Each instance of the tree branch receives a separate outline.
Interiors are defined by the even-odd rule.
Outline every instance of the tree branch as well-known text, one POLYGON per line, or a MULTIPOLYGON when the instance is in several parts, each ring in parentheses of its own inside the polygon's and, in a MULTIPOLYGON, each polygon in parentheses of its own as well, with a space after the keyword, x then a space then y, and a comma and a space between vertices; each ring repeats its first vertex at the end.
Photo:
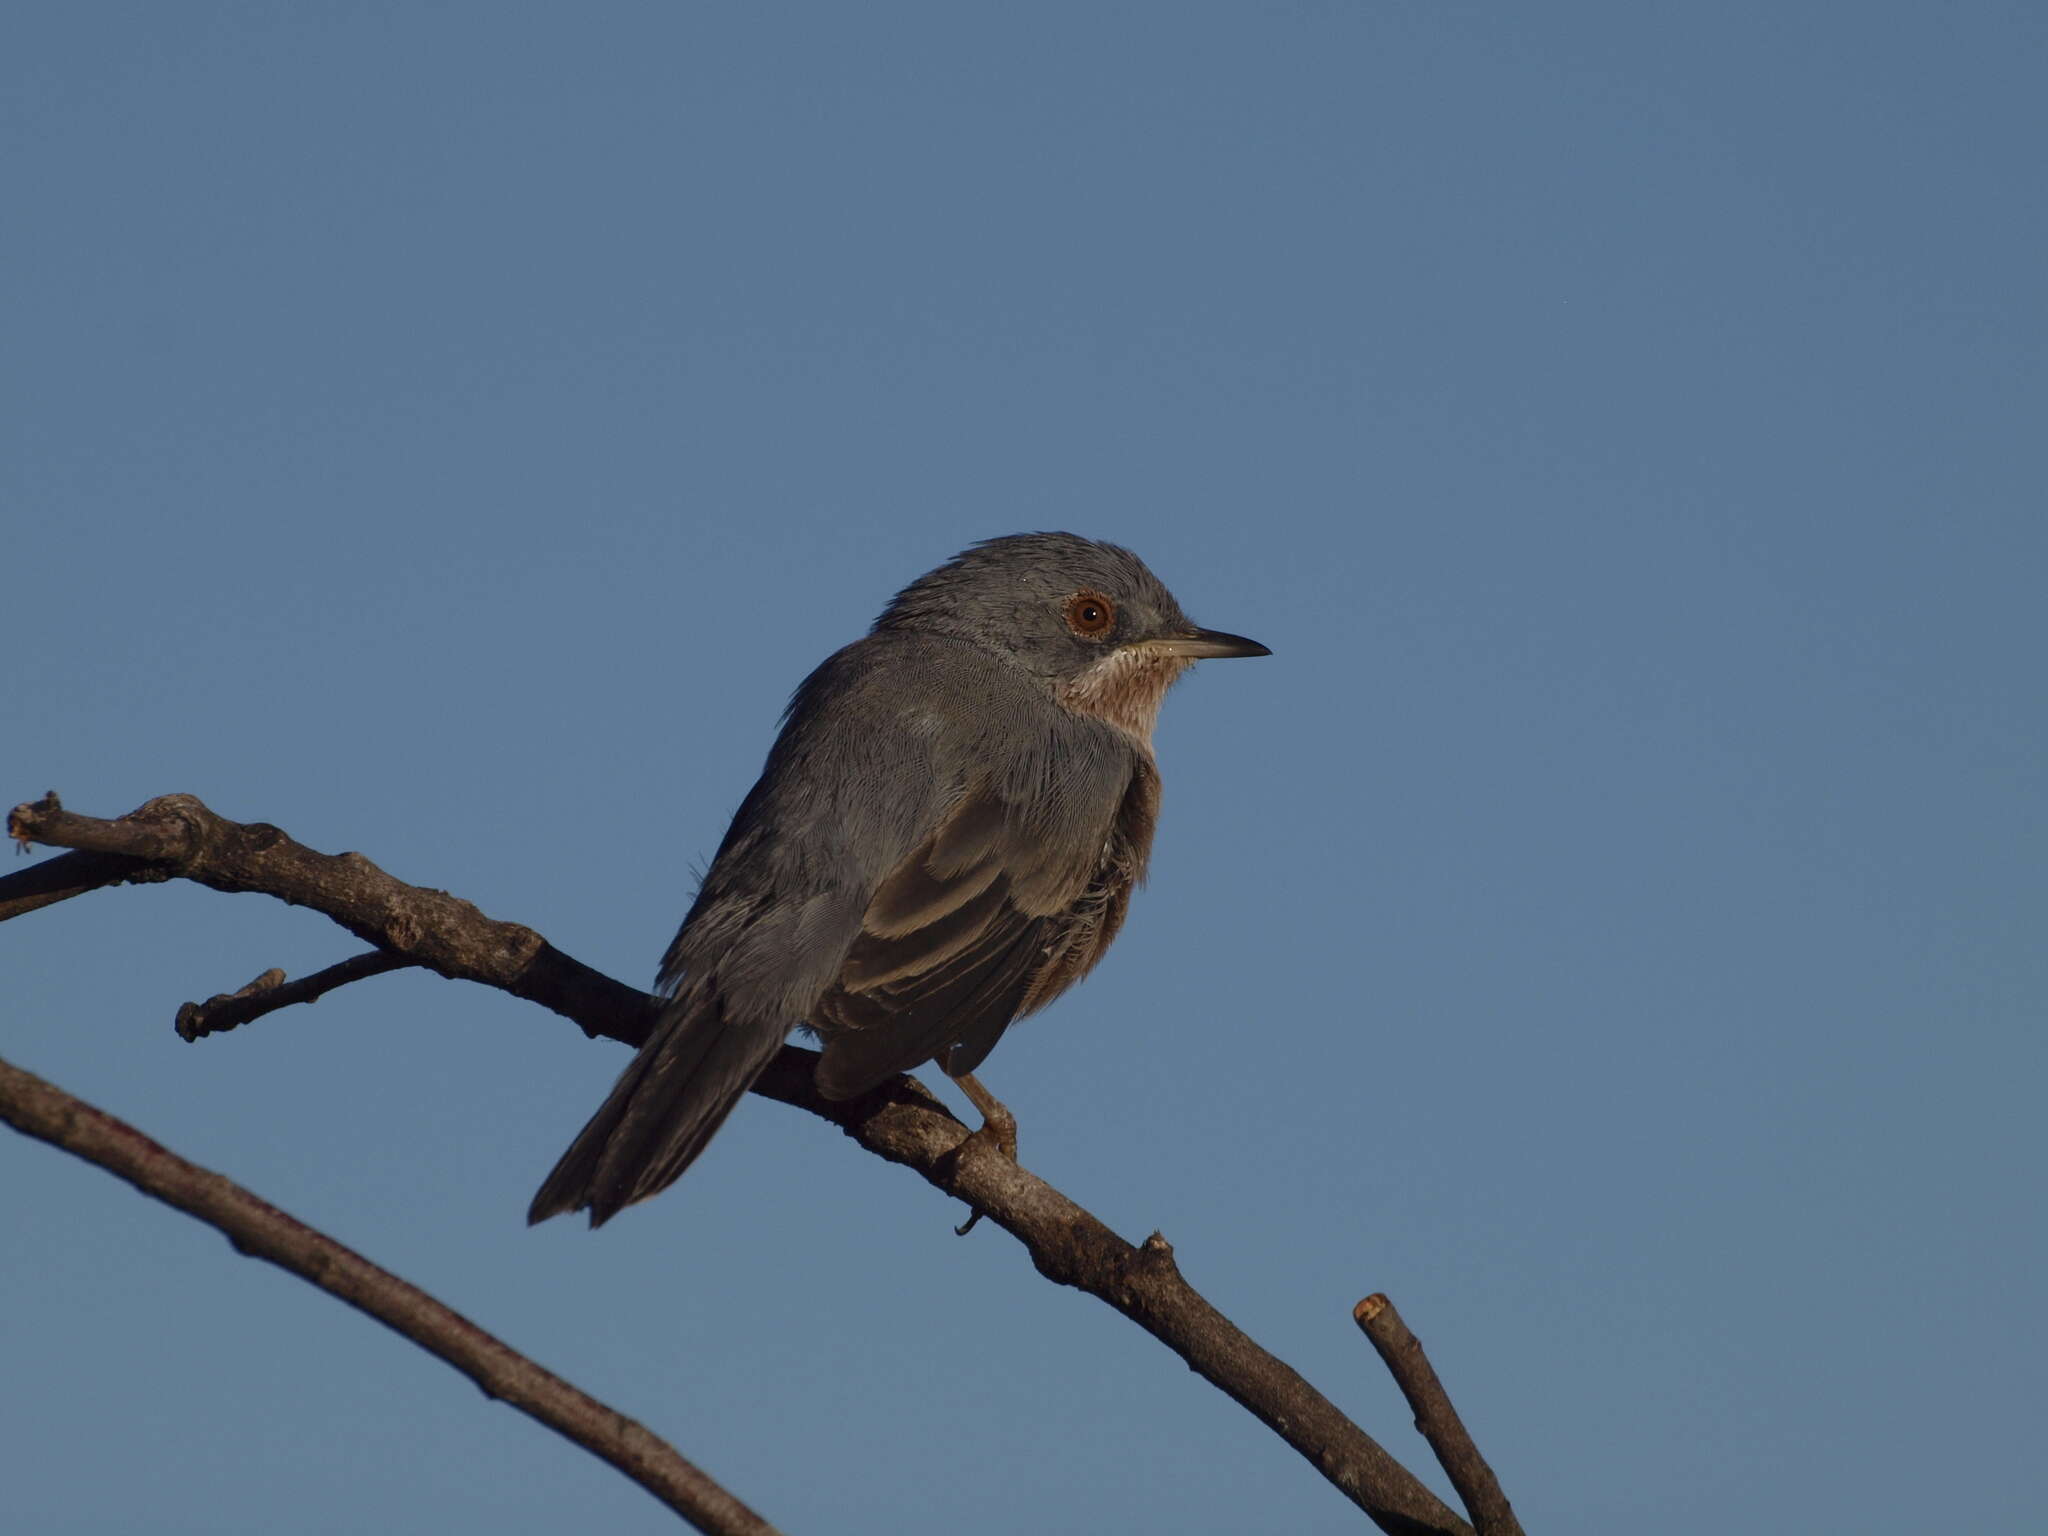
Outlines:
POLYGON ((292 1005, 313 1003, 328 992, 350 982, 413 966, 413 961, 387 951, 374 950, 335 964, 296 981, 287 981, 283 970, 272 967, 233 993, 217 994, 203 1003, 184 1002, 177 1011, 174 1029, 188 1043, 212 1034, 228 1032, 266 1014, 292 1005))
POLYGON ((433 1297, 261 1199, 224 1176, 183 1160, 129 1125, 0 1059, 0 1117, 16 1129, 106 1169, 144 1193, 219 1229, 238 1251, 292 1272, 404 1336, 472 1379, 488 1397, 505 1402, 615 1467, 701 1531, 717 1536, 776 1536, 773 1526, 650 1431, 531 1361, 433 1297))
POLYGON ((812 1079, 817 1053, 786 1046, 752 1091, 830 1120, 868 1151, 918 1172, 927 1182, 967 1202, 1024 1244, 1036 1268, 1049 1279, 1095 1296, 1146 1330, 1287 1442, 1385 1531, 1414 1536, 1424 1532, 1465 1533, 1471 1529, 1406 1469, 1289 1366, 1264 1350, 1196 1291, 1179 1272, 1171 1246, 1158 1232, 1134 1247, 1079 1205, 971 1133, 913 1078, 901 1078, 858 1100, 829 1102, 817 1094, 812 1079))
POLYGON ((1409 1329, 1388 1297, 1374 1292, 1354 1307, 1354 1320, 1382 1358, 1415 1415, 1415 1422, 1463 1501, 1479 1536, 1524 1536, 1523 1530, 1491 1469, 1471 1439, 1418 1339, 1409 1329))
MULTIPOLYGON (((359 854, 324 855, 302 846, 273 825, 228 822, 190 795, 162 796, 113 821, 66 812, 53 794, 10 812, 7 831, 14 839, 132 859, 140 868, 116 879, 184 878, 227 893, 260 893, 320 912, 368 943, 453 979, 480 981, 578 1021, 589 1034, 606 1034, 635 1045, 646 1035, 652 1000, 645 995, 557 951, 529 927, 489 919, 474 906, 447 893, 401 883, 359 854)), ((32 883, 15 884, 33 869, 0 879, 0 917, 32 883)))
MULTIPOLYGON (((0 879, 0 921, 116 883, 160 881, 168 876, 144 861, 118 854, 70 852, 0 879)), ((24 840, 17 851, 27 853, 30 845, 24 840)))
MULTIPOLYGON (((753 1091, 830 1120, 868 1151, 913 1170, 939 1189, 966 1201, 1021 1241, 1042 1275, 1100 1298, 1153 1335, 1283 1438, 1384 1530, 1407 1536, 1471 1531, 1433 1493, 1293 1370, 1258 1346, 1186 1283, 1163 1236, 1134 1247, 1068 1198, 980 1141, 912 1078, 900 1078, 855 1101, 825 1101, 811 1084, 816 1053, 786 1045, 753 1091)), ((160 875, 187 878, 220 890, 264 893, 323 913, 376 947, 451 977, 482 982, 541 1004, 575 1021, 587 1032, 638 1046, 650 1027, 658 1000, 594 971, 556 950, 530 929, 490 919, 466 901, 399 882, 357 854, 325 855, 304 848, 271 825, 229 823, 188 795, 162 797, 113 822, 78 816, 47 800, 14 808, 8 830, 17 838, 144 859, 160 875)), ((8 880, 0 880, 0 904, 9 897, 8 880)))

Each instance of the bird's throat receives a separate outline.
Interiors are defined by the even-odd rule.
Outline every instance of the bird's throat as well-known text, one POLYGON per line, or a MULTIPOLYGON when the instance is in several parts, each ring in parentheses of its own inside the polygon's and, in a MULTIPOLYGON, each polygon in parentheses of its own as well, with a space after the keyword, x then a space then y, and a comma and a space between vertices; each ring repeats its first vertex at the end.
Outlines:
POLYGON ((1129 735, 1149 753, 1158 715, 1167 691, 1191 663, 1187 658, 1131 646, 1111 652, 1079 675, 1059 684, 1055 692, 1060 704, 1075 712, 1103 720, 1129 735))

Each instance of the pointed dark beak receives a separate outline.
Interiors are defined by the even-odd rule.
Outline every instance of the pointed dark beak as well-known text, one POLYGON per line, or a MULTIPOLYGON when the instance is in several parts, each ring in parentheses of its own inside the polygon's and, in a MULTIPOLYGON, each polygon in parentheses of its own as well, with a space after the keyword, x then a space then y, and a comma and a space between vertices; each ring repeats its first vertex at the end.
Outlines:
POLYGON ((1152 639, 1142 643, 1145 648, 1193 660, 1264 656, 1272 654, 1268 647, 1254 640, 1230 633, 1197 628, 1186 635, 1152 639))

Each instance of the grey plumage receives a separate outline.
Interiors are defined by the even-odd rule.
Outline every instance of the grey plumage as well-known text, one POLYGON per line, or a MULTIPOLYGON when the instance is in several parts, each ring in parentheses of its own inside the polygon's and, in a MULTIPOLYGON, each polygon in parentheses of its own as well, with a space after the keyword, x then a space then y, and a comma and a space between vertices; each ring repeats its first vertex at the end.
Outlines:
POLYGON ((828 658, 796 691, 762 775, 737 812, 661 969, 659 987, 668 1000, 649 1039, 534 1197, 529 1221, 587 1207, 593 1226, 672 1183, 695 1158, 795 1026, 807 1026, 825 1045, 815 1082, 826 1097, 851 1098, 930 1059, 957 1077, 973 1071, 1015 1019, 1040 1008, 1089 972, 1116 934, 1148 858, 1160 794, 1150 735, 1163 693, 1194 658, 1267 653, 1258 643, 1193 627, 1168 591, 1132 552, 1066 533, 988 539, 903 589, 865 637, 828 658))

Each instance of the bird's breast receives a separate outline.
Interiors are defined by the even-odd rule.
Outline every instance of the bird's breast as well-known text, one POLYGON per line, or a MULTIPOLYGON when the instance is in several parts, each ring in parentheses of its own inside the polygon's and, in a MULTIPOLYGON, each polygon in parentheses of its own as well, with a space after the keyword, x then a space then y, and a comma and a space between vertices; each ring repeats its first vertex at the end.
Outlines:
POLYGON ((1082 979, 1101 959, 1124 923, 1133 889, 1144 881, 1160 803, 1160 779, 1147 754, 1138 759, 1090 881, 1074 904, 1057 919, 1019 1014, 1034 1012, 1082 979))

